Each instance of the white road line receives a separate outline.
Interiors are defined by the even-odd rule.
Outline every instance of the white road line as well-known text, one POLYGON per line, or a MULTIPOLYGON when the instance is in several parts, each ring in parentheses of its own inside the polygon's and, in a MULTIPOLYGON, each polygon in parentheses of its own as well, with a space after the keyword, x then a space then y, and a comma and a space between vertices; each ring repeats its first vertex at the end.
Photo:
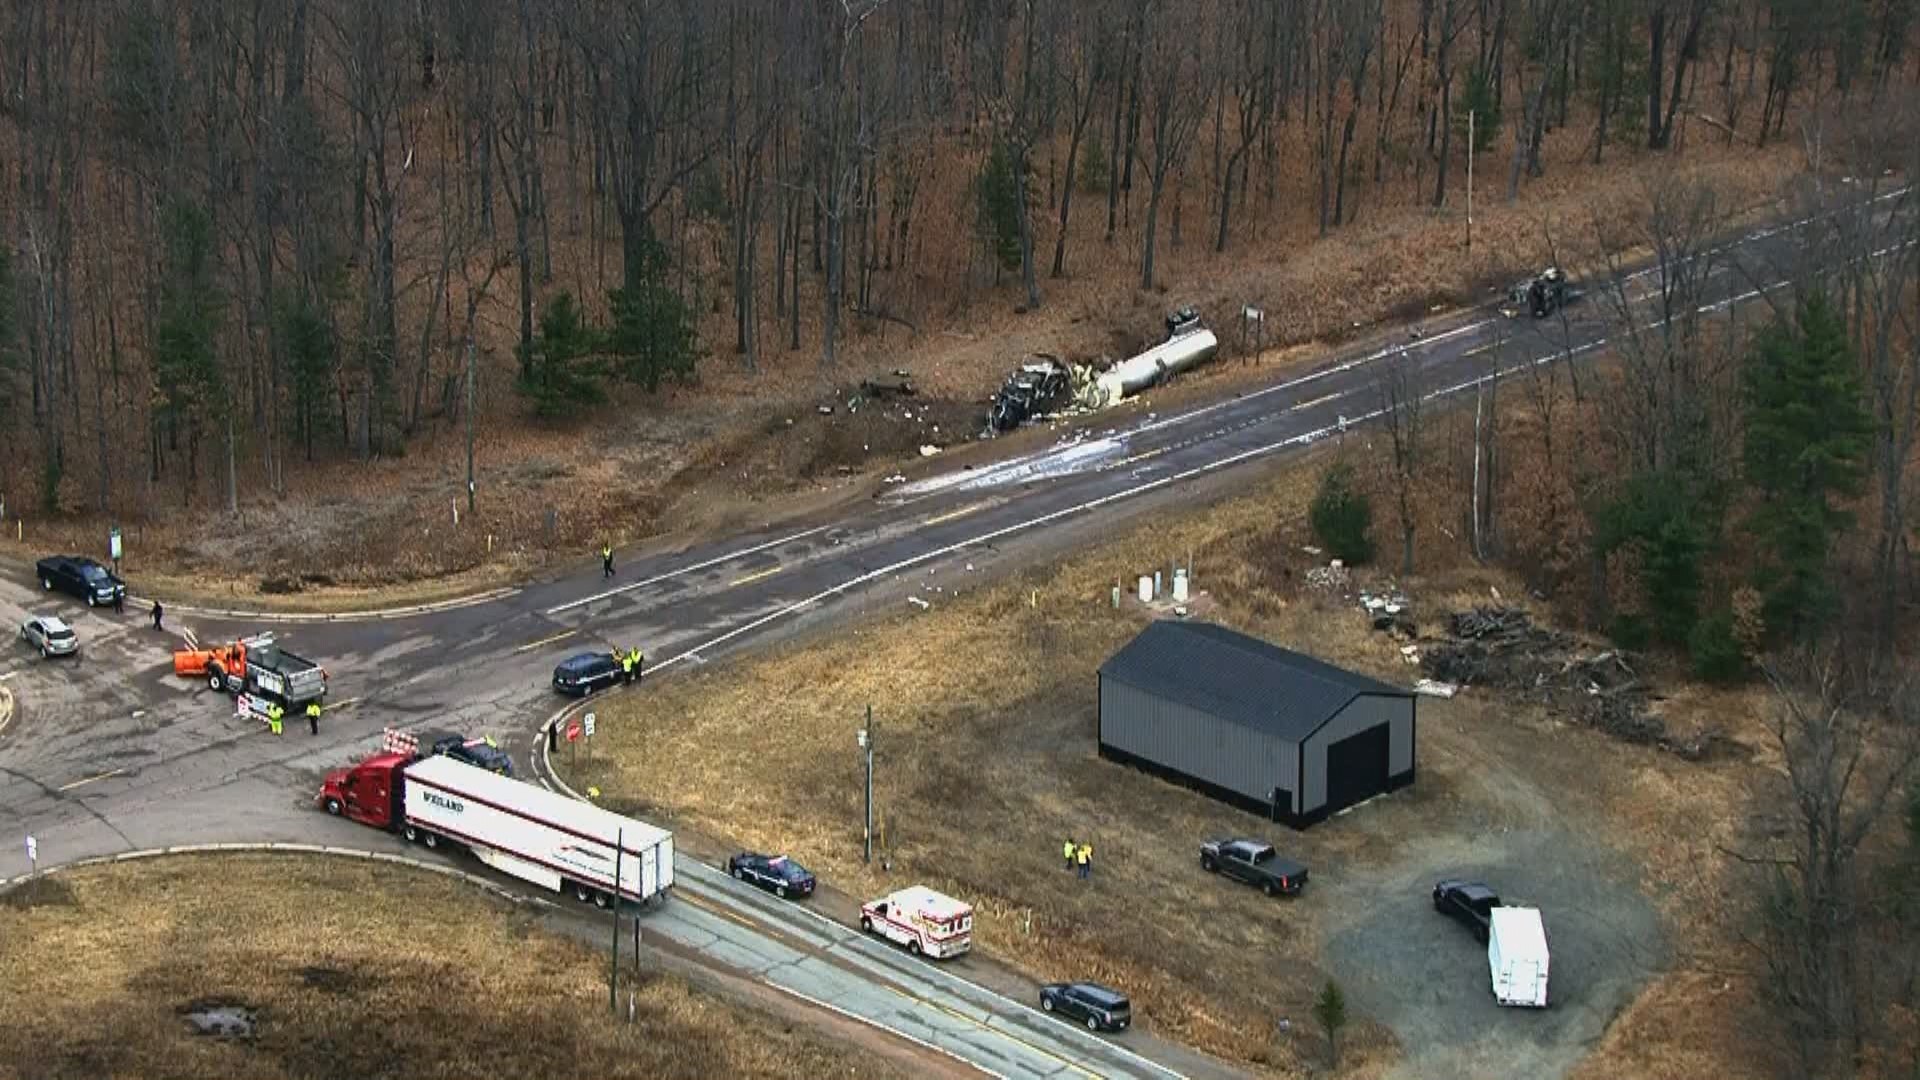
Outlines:
POLYGON ((543 614, 550 616, 564 612, 656 583, 783 545, 827 530, 832 525, 823 525, 808 530, 742 550, 719 556, 681 568, 663 573, 547 609, 543 614))
POLYGON ((19 670, 13 670, 0 675, 0 683, 3 683, 19 674, 19 670))

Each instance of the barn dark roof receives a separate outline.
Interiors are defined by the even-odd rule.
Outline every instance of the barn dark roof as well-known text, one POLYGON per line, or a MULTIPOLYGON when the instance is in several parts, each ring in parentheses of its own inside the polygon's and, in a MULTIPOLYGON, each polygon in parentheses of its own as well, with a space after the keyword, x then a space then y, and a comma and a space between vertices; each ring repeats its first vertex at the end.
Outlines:
POLYGON ((1255 730, 1298 742, 1304 739, 1361 695, 1411 697, 1409 692, 1217 625, 1204 622, 1157 620, 1101 665, 1101 676, 1255 730))

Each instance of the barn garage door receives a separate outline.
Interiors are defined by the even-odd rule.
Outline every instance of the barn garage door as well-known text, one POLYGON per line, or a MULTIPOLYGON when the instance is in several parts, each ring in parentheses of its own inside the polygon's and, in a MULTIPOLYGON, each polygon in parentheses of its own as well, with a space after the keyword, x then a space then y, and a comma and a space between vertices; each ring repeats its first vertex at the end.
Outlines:
POLYGON ((1332 813, 1388 790, 1390 725, 1384 723, 1329 745, 1327 756, 1327 812, 1332 813))

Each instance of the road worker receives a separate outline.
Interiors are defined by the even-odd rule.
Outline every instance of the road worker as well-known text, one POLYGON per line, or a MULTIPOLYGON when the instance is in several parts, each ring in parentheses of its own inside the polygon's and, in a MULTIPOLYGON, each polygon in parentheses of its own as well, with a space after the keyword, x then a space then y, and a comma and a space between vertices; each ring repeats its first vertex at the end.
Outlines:
POLYGON ((603 578, 609 578, 615 576, 613 553, 610 543, 603 542, 601 553, 603 562, 603 578))
POLYGON ((644 651, 636 647, 632 650, 634 681, 639 682, 644 680, 644 651))
POLYGON ((152 601, 151 612, 153 627, 157 632, 163 629, 162 625, 163 607, 160 601, 156 600, 152 601))
POLYGON ((320 704, 317 700, 308 702, 306 709, 306 715, 309 721, 310 731, 313 736, 318 736, 318 724, 322 709, 320 704))
POLYGON ((1064 842, 1062 852, 1065 867, 1070 873, 1074 866, 1077 847, 1073 839, 1069 835, 1064 842))
POLYGON ((633 662, 633 653, 631 649, 620 651, 618 654, 625 682, 631 683, 634 677, 633 662))
POLYGON ((1081 844, 1075 852, 1075 862, 1077 866, 1079 875, 1083 880, 1090 877, 1092 850, 1091 845, 1081 844))
POLYGON ((283 734, 283 725, 284 709, 277 703, 269 703, 267 711, 267 721, 273 734, 279 736, 283 734))

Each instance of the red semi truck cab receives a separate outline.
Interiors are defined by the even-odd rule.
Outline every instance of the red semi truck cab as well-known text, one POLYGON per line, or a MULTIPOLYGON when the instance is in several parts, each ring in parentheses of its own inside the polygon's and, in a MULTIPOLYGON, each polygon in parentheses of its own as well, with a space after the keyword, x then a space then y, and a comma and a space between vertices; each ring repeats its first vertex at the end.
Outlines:
POLYGON ((327 773, 316 799, 327 811, 376 828, 393 830, 402 818, 403 768, 414 760, 413 755, 398 753, 381 753, 370 756, 358 764, 327 773))

